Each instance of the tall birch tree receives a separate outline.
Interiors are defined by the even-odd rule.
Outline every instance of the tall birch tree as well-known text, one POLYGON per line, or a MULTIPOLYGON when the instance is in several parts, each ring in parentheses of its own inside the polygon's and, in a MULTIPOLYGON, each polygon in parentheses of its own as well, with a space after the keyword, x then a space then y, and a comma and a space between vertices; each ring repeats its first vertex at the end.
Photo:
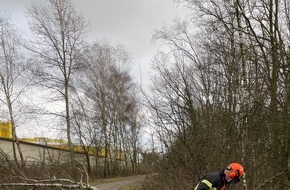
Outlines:
POLYGON ((17 165, 20 169, 24 167, 25 164, 20 145, 18 142, 16 131, 16 119, 16 115, 19 113, 17 108, 20 108, 18 104, 20 97, 27 88, 27 84, 23 81, 24 74, 28 67, 27 66, 24 60, 21 56, 21 42, 20 37, 17 33, 10 19, 4 14, 0 19, 0 102, 4 104, 4 110, 7 120, 11 123, 12 131, 12 142, 14 159, 17 165), (20 158, 21 162, 19 164, 18 158, 18 154, 20 158))
POLYGON ((80 69, 81 65, 77 61, 81 53, 84 35, 86 31, 87 25, 82 15, 76 11, 71 1, 67 0, 50 0, 48 5, 39 6, 35 4, 28 8, 28 16, 31 18, 30 25, 31 32, 35 34, 36 37, 29 49, 35 54, 38 59, 36 68, 34 69, 34 73, 38 80, 38 84, 46 87, 54 93, 54 97, 63 102, 65 113, 60 116, 66 120, 66 132, 72 164, 74 165, 74 154, 71 133, 70 89, 72 86, 71 80, 74 73, 80 69))

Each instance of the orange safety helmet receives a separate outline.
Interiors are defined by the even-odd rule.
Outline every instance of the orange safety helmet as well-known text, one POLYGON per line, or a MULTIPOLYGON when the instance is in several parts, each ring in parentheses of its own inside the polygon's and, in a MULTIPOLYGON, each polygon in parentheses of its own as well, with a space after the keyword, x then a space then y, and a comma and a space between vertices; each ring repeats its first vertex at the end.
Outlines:
POLYGON ((226 169, 229 171, 231 171, 228 175, 231 179, 238 178, 242 177, 244 174, 244 168, 241 164, 237 163, 231 163, 226 169))

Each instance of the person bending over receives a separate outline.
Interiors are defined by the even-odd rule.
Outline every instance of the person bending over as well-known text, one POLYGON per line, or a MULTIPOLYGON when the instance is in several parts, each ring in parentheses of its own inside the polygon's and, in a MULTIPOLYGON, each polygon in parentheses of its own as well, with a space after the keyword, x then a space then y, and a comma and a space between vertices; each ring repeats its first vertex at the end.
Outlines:
POLYGON ((226 167, 226 168, 219 172, 213 173, 209 173, 205 175, 202 179, 197 185, 194 189, 195 190, 225 190, 226 186, 229 184, 234 184, 240 181, 241 177, 245 174, 244 169, 244 168, 241 164, 237 163, 231 163, 231 164, 226 167))

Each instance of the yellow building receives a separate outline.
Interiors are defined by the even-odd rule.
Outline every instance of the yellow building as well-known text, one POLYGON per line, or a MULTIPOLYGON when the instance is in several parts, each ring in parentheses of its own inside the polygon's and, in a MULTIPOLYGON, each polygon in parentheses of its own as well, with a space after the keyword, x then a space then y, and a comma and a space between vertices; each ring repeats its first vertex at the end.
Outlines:
POLYGON ((0 121, 0 137, 8 138, 12 138, 12 127, 11 122, 7 121, 9 122, 6 122, 0 121))
MULTIPOLYGON (((68 144, 65 140, 59 139, 52 139, 44 137, 35 137, 33 138, 19 138, 20 141, 32 143, 44 145, 61 149, 65 150, 69 150, 68 144)), ((12 126, 10 121, 6 122, 0 121, 0 137, 4 138, 8 138, 12 139, 12 126)), ((101 148, 89 147, 88 151, 90 155, 96 155, 99 157, 105 157, 105 152, 106 154, 105 148, 101 148)), ((108 155, 110 158, 114 157, 120 160, 125 160, 125 153, 122 151, 114 151, 110 147, 108 151, 108 155)), ((84 151, 82 146, 76 145, 74 147, 74 151, 79 153, 83 153, 84 151)))
POLYGON ((44 137, 35 137, 33 138, 19 138, 19 140, 26 142, 45 145, 56 147, 58 147, 67 146, 67 142, 61 139, 52 139, 44 137))

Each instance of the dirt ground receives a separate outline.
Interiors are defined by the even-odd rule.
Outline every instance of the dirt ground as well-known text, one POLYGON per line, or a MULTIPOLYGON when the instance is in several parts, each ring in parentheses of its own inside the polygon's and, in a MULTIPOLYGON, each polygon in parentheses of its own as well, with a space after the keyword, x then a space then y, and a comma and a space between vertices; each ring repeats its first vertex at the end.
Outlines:
POLYGON ((119 190, 121 187, 131 184, 143 181, 145 179, 145 175, 137 175, 139 176, 135 176, 124 179, 121 179, 117 181, 101 183, 102 184, 98 184, 95 186, 99 189, 97 190, 119 190))

